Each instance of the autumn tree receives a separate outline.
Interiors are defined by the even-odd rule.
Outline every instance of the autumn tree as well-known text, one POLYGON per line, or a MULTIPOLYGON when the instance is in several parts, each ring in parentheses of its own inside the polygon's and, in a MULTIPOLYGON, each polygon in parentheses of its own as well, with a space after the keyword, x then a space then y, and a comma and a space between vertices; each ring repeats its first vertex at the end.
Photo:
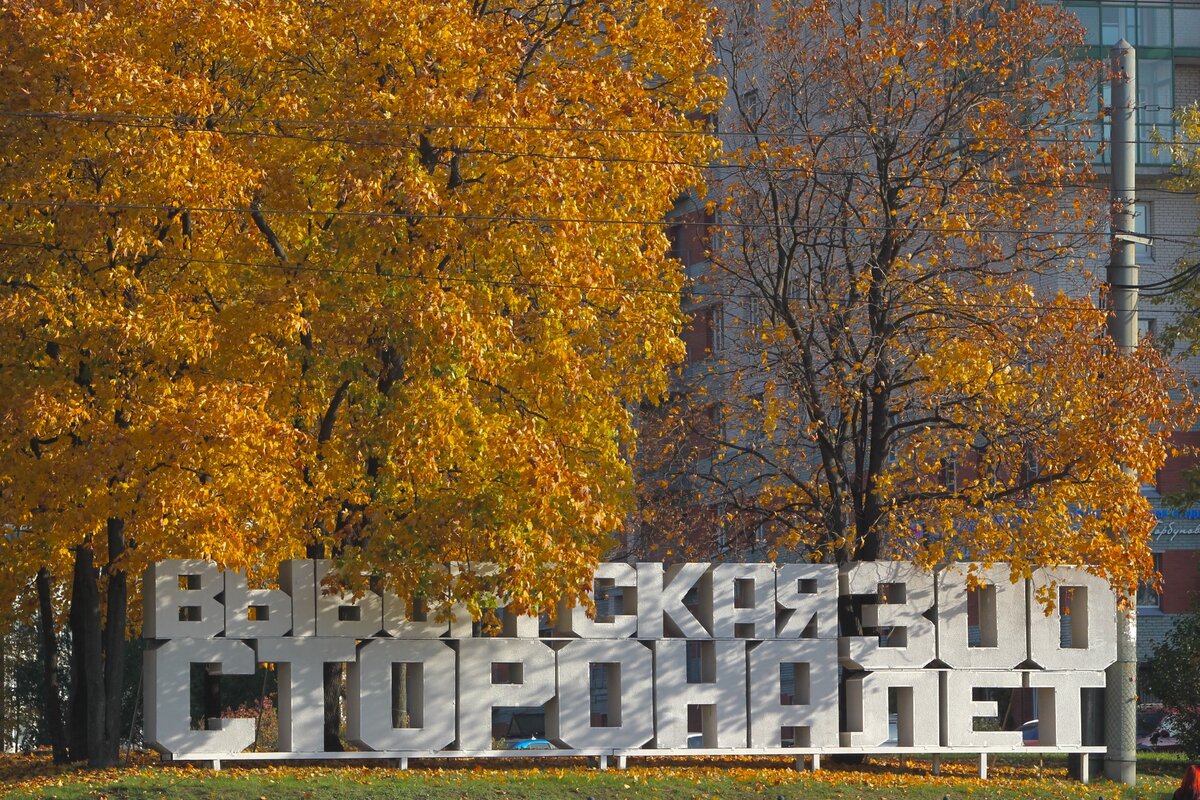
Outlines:
POLYGON ((1174 374, 1151 347, 1123 356, 1109 344, 1095 284, 1082 266, 1101 246, 1096 236, 1107 217, 1090 174, 1087 117, 1095 117, 1096 64, 1076 58, 1083 39, 1077 21, 1059 6, 1029 1, 875 3, 845 0, 764 6, 748 1, 729 3, 718 54, 730 90, 721 129, 727 145, 712 271, 693 287, 698 302, 716 303, 725 320, 724 350, 687 372, 695 381, 680 397, 684 409, 712 406, 712 414, 668 414, 662 423, 698 454, 672 485, 690 487, 684 502, 719 510, 726 537, 756 533, 802 557, 831 561, 909 558, 927 566, 962 559, 1011 562, 1015 578, 1042 564, 1085 563, 1125 593, 1153 571, 1147 543, 1153 520, 1139 489, 1163 462, 1166 433, 1191 423, 1192 411, 1174 374))
POLYGON ((321 551, 338 559, 337 582, 468 604, 476 614, 505 602, 522 611, 539 611, 582 594, 630 499, 631 407, 665 388, 664 368, 679 357, 678 271, 667 258, 659 221, 681 191, 696 184, 711 144, 687 118, 712 94, 706 12, 693 1, 398 3, 358 0, 332 6, 289 0, 220 4, 126 0, 95 6, 52 0, 20 0, 0 6, 0 355, 7 389, 0 401, 0 493, 9 535, 0 540, 8 585, 36 582, 47 600, 54 585, 70 585, 77 728, 88 732, 71 752, 105 764, 116 758, 115 701, 129 600, 143 565, 165 557, 204 557, 268 580, 280 558, 321 551), (447 562, 493 563, 497 569, 450 574, 447 562))

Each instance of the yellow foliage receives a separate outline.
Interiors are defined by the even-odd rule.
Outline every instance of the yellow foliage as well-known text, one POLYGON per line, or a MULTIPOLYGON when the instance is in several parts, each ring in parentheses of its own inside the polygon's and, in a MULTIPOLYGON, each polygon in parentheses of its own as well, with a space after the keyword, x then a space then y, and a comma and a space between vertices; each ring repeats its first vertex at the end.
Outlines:
POLYGON ((730 304, 771 309, 726 332, 728 365, 701 372, 696 380, 722 401, 704 448, 694 447, 689 461, 662 459, 648 468, 676 474, 683 533, 694 532, 697 506, 734 508, 736 520, 722 530, 721 546, 738 548, 765 543, 824 561, 907 557, 929 566, 962 559, 1011 563, 1016 578, 1043 564, 1086 564, 1124 594, 1153 573, 1147 540, 1154 521, 1139 489, 1163 463, 1169 432, 1191 427, 1197 409, 1181 377, 1149 346, 1127 355, 1116 352, 1105 333, 1105 314, 1088 299, 1097 287, 1079 263, 1100 241, 1105 199, 1093 189, 1084 113, 1095 86, 1095 65, 1075 58, 1083 33, 1068 10, 1031 0, 864 4, 836 2, 780 4, 768 15, 752 0, 723 3, 728 34, 717 43, 733 96, 757 96, 752 109, 722 123, 727 134, 725 222, 735 229, 707 279, 730 304))
POLYGON ((680 357, 679 276, 657 224, 709 155, 711 141, 688 118, 713 94, 705 9, 694 0, 626 0, 594 6, 357 0, 331 5, 285 0, 239 3, 121 0, 96 6, 45 0, 16 0, 0 8, 0 342, 7 388, 0 400, 0 490, 6 523, 20 527, 3 545, 11 584, 47 563, 61 579, 69 547, 94 540, 102 564, 105 520, 122 518, 132 544, 117 569, 171 556, 201 556, 268 578, 278 560, 317 542, 337 550, 352 582, 363 572, 384 576, 397 592, 504 594, 519 608, 545 608, 579 592, 624 514, 629 496, 630 406, 665 389, 664 368, 680 357), (502 568, 491 584, 453 583, 438 565, 449 561, 494 562, 502 568))

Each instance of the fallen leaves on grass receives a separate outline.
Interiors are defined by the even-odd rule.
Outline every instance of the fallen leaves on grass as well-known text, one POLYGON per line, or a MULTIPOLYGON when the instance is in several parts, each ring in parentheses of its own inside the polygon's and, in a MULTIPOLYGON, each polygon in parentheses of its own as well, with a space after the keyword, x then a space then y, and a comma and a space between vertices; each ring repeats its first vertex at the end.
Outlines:
MULTIPOLYGON (((823 763, 823 769, 815 772, 794 770, 794 758, 745 757, 648 759, 619 773, 624 788, 653 790, 655 783, 674 779, 699 786, 741 784, 766 797, 790 788, 789 795, 820 784, 833 788, 851 786, 859 790, 902 793, 907 787, 945 786, 946 792, 985 797, 1001 788, 1030 797, 1094 798, 1095 788, 1070 780, 1063 769, 1044 769, 1036 763, 989 765, 989 778, 980 780, 975 762, 943 761, 940 775, 933 776, 929 759, 871 758, 868 763, 853 765, 823 763)), ((440 784, 481 781, 492 784, 515 783, 528 776, 563 779, 603 774, 577 761, 515 760, 505 765, 457 762, 418 767, 405 771, 382 765, 289 764, 241 765, 226 761, 220 774, 232 780, 309 782, 328 777, 363 784, 411 779, 440 784)), ((82 766, 53 764, 48 754, 0 755, 0 784, 7 789, 36 793, 70 784, 94 787, 98 790, 136 776, 171 783, 201 779, 214 774, 209 768, 186 763, 164 764, 152 753, 133 753, 126 767, 92 770, 82 766)), ((1123 794, 1115 787, 1106 787, 1105 796, 1116 798, 1123 794)))

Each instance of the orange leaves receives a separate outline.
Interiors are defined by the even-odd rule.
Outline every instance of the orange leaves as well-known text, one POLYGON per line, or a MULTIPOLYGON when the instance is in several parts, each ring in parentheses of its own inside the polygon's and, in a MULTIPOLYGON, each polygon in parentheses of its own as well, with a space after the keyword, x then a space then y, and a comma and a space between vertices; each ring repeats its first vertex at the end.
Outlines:
POLYGON ((0 249, 0 341, 13 374, 0 416, 12 422, 0 443, 0 481, 7 506, 39 522, 12 568, 19 575, 92 535, 114 512, 123 515, 141 560, 188 553, 256 572, 312 542, 342 548, 347 565, 385 573, 397 591, 454 590, 436 565, 451 560, 496 562, 505 593, 529 607, 546 607, 581 589, 585 568, 606 549, 630 499, 631 406, 666 389, 665 368, 680 357, 677 265, 665 258, 659 221, 684 188, 698 184, 713 143, 703 135, 672 136, 714 93, 704 7, 691 0, 614 3, 601 11, 527 2, 498 13, 481 4, 352 2, 335 7, 285 0, 246 5, 123 0, 99 10, 29 3, 0 19, 0 56, 6 108, 30 113, 1 119, 0 196, 38 202, 0 208, 0 226, 17 246, 0 249))
MULTIPOLYGON (((369 795, 415 791, 432 798, 456 798, 466 795, 553 796, 558 794, 607 796, 611 795, 750 798, 776 796, 902 798, 913 796, 1043 797, 1058 800, 1095 798, 1097 788, 1070 778, 1061 763, 1049 758, 1045 766, 1031 761, 1008 765, 993 758, 986 781, 979 779, 977 761, 944 759, 940 775, 932 775, 928 760, 922 757, 905 759, 873 757, 865 764, 850 767, 823 762, 821 771, 797 772, 789 759, 748 757, 657 759, 622 770, 603 772, 559 759, 513 759, 502 765, 476 764, 469 768, 428 766, 406 770, 381 767, 323 766, 240 766, 226 762, 219 773, 193 765, 153 765, 147 755, 135 754, 134 763, 126 769, 84 770, 51 766, 46 756, 6 756, 0 763, 0 776, 13 790, 51 795, 60 786, 73 793, 110 794, 164 793, 187 797, 226 790, 246 796, 324 796, 353 783, 369 795)), ((1174 777, 1151 774, 1139 776, 1139 794, 1169 794, 1178 782, 1174 777)), ((1122 787, 1105 785, 1105 796, 1123 797, 1122 787)))
POLYGON ((1107 346, 1103 313, 1088 300, 1092 281, 1079 265, 1098 246, 1104 198, 1088 188, 1091 156, 1075 116, 1087 112, 1093 65, 1064 57, 1081 32, 1068 13, 1042 3, 964 3, 789 5, 770 18, 754 14, 753 2, 730 6, 731 32, 718 45, 736 103, 730 106, 726 219, 737 225, 707 282, 747 300, 720 366, 700 379, 721 402, 718 454, 691 462, 692 505, 726 506, 773 529, 770 535, 816 559, 907 557, 930 564, 949 557, 1012 560, 1020 571, 1038 563, 1088 562, 1120 589, 1146 574, 1145 541, 1151 522, 1132 470, 1145 481, 1163 461, 1165 430, 1189 427, 1197 411, 1176 375, 1149 350, 1124 358, 1107 346), (1055 293, 1064 285, 1082 297, 1073 301, 1055 293))

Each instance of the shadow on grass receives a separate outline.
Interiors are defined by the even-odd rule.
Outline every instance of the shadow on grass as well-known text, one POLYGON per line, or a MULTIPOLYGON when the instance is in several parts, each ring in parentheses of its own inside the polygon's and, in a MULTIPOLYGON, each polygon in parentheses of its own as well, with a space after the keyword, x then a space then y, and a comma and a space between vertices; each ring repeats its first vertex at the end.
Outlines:
POLYGON ((1138 753, 1137 767, 1139 774, 1172 777, 1178 779, 1182 777, 1190 761, 1184 753, 1138 753))

